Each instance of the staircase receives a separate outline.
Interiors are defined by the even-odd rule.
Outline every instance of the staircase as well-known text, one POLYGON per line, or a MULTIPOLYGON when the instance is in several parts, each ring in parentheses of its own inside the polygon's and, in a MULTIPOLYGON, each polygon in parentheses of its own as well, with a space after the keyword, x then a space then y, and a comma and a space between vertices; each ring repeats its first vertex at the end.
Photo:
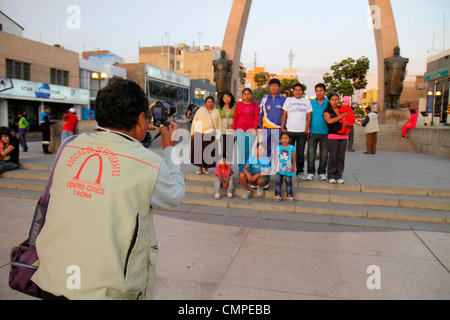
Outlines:
MULTIPOLYGON (((418 152, 418 151, 411 142, 410 140, 406 139, 401 139, 401 135, 402 125, 387 125, 379 124, 379 131, 377 135, 377 150, 382 151, 405 152, 418 152)), ((366 150, 365 128, 357 125, 354 125, 354 143, 353 148, 356 150, 366 150)))
MULTIPOLYGON (((450 190, 441 190, 421 188, 406 188, 371 186, 352 184, 330 184, 325 181, 298 181, 294 177, 293 182, 295 203, 288 203, 285 199, 285 185, 282 190, 283 198, 278 204, 273 201, 275 180, 271 181, 269 190, 265 191, 263 197, 255 198, 256 190, 252 190, 253 198, 246 201, 240 199, 244 191, 238 177, 234 177, 235 187, 234 198, 228 199, 224 189, 219 200, 213 198, 213 185, 214 175, 205 175, 185 174, 186 192, 183 204, 173 210, 194 213, 204 213, 224 216, 253 218, 270 220, 315 222, 320 221, 327 221, 334 224, 369 225, 377 226, 382 222, 387 220, 393 223, 403 224, 407 228, 412 223, 431 224, 443 231, 450 232, 450 190)), ((19 169, 1 174, 0 179, 0 196, 38 199, 43 192, 50 174, 51 167, 47 165, 31 164, 22 164, 19 169)))

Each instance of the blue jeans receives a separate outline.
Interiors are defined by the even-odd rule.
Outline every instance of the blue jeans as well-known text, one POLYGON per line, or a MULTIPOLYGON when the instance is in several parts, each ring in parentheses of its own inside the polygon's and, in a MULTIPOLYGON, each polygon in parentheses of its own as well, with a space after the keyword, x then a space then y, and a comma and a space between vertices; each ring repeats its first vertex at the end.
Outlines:
POLYGON ((63 130, 61 136, 61 142, 62 142, 66 139, 74 134, 73 132, 65 130, 63 130))
POLYGON ((245 164, 250 156, 252 155, 254 149, 253 145, 254 145, 256 138, 256 134, 254 137, 251 131, 244 132, 243 130, 236 130, 236 135, 238 154, 238 160, 239 172, 243 172, 243 168, 245 167, 245 164))
POLYGON ((292 176, 284 175, 279 174, 281 173, 277 173, 276 176, 276 186, 275 195, 281 195, 281 189, 283 181, 284 178, 286 182, 286 189, 287 195, 288 197, 293 195, 292 192, 293 192, 292 185, 292 176))

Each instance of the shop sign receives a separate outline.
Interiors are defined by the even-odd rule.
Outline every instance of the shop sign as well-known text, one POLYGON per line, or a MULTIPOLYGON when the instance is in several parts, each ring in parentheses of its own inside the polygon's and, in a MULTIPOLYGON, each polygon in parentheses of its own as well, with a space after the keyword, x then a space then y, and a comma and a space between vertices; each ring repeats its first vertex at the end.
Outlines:
POLYGON ((89 91, 84 89, 63 86, 43 83, 34 82, 23 80, 0 77, 0 98, 11 98, 18 99, 22 98, 27 99, 34 98, 38 100, 45 100, 57 102, 80 104, 89 104, 89 91))
POLYGON ((449 75, 450 73, 450 65, 449 65, 431 71, 426 73, 425 74, 425 79, 424 77, 425 82, 431 81, 445 77, 449 75))
POLYGON ((167 70, 150 65, 146 65, 147 72, 147 76, 151 78, 157 79, 169 82, 187 87, 190 87, 190 78, 186 76, 178 74, 178 73, 167 70))

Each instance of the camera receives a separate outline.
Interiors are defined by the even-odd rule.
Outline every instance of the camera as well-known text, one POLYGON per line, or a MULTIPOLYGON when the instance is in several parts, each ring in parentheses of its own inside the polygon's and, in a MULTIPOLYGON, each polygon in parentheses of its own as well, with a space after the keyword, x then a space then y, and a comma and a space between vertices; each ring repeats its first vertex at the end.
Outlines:
POLYGON ((173 102, 169 101, 157 101, 155 105, 154 105, 152 109, 153 113, 153 122, 154 126, 159 127, 163 125, 167 127, 170 123, 170 122, 169 118, 173 116, 176 112, 176 107, 173 102))

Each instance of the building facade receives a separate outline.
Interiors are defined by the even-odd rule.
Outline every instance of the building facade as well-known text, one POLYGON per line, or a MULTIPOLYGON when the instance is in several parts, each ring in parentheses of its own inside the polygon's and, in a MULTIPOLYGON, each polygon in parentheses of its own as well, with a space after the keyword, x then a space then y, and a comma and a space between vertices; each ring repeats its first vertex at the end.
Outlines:
POLYGON ((185 113, 190 102, 190 85, 191 87, 190 78, 171 71, 166 70, 146 63, 127 63, 115 65, 127 70, 127 78, 134 81, 141 86, 141 87, 149 97, 150 103, 160 100, 164 101, 169 100, 177 107, 177 117, 182 117, 185 113))
POLYGON ((30 122, 30 130, 38 130, 39 116, 46 104, 52 108, 51 118, 60 120, 70 107, 74 107, 80 115, 82 107, 89 105, 89 92, 79 87, 80 82, 79 71, 79 57, 78 53, 67 50, 59 45, 53 46, 30 40, 23 37, 5 32, 0 32, 0 126, 9 126, 14 128, 16 117, 19 112, 25 112, 27 118, 30 122))
POLYGON ((449 94, 450 78, 450 49, 449 49, 427 59, 427 71, 425 74, 425 79, 427 90, 427 104, 426 111, 429 115, 433 115, 431 125, 444 124, 450 124, 450 118, 448 115, 450 112, 449 94))

